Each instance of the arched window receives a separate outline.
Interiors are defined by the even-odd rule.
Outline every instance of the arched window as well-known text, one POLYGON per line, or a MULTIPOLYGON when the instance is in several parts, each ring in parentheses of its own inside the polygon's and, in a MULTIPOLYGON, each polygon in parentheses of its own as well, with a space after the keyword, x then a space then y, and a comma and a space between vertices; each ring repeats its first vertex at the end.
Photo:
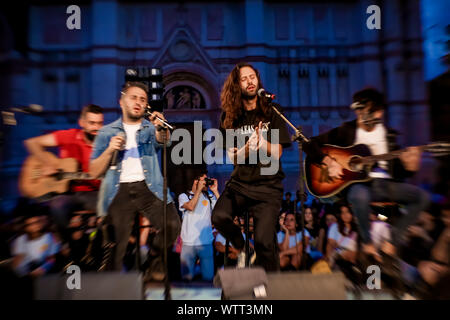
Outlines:
POLYGON ((196 89, 190 86, 184 85, 180 85, 172 88, 165 93, 165 98, 167 102, 167 109, 205 109, 206 105, 205 100, 201 93, 196 89))

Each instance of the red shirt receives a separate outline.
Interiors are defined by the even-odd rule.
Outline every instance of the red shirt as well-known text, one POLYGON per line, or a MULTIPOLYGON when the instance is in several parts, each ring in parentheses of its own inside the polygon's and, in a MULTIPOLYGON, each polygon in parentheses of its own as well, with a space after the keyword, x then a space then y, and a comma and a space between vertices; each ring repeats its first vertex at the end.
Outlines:
MULTIPOLYGON (((89 166, 90 156, 92 152, 92 145, 89 145, 85 142, 83 133, 81 129, 70 129, 66 130, 60 130, 52 133, 59 147, 59 158, 75 158, 81 166, 81 171, 85 172, 89 172, 89 166)), ((71 184, 71 192, 88 191, 94 191, 98 190, 101 182, 100 180, 73 180, 71 184)))

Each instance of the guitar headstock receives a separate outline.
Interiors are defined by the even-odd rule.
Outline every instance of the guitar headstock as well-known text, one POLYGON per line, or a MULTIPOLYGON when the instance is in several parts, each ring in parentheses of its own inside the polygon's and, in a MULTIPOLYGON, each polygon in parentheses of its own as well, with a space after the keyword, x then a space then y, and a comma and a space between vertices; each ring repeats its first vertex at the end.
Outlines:
POLYGON ((432 154, 432 156, 437 157, 445 156, 450 155, 450 143, 446 142, 433 142, 424 146, 424 151, 432 154))

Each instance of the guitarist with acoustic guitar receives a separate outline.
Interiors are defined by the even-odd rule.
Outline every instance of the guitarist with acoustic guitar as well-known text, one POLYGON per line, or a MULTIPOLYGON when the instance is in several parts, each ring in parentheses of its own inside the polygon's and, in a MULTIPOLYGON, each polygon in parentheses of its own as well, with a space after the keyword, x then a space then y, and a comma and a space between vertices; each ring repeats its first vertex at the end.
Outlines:
POLYGON ((351 107, 356 115, 356 120, 345 122, 339 127, 311 139, 310 143, 304 144, 304 149, 307 154, 307 161, 313 162, 310 167, 320 173, 318 178, 312 178, 305 162, 305 173, 310 191, 315 186, 318 193, 327 193, 335 185, 340 186, 337 190, 345 196, 350 204, 358 220, 363 252, 370 257, 382 262, 381 254, 377 252, 371 240, 369 215, 371 211, 370 205, 372 201, 391 201, 404 205, 407 212, 392 228, 392 243, 385 243, 382 247, 382 252, 389 257, 396 257, 395 249, 407 231, 408 226, 414 223, 419 213, 429 205, 429 195, 423 190, 413 185, 404 183, 404 179, 411 176, 419 169, 422 149, 418 147, 410 147, 401 152, 393 159, 388 161, 384 160, 376 161, 369 167, 366 177, 359 179, 355 176, 358 172, 358 165, 364 163, 361 156, 354 156, 351 161, 343 161, 345 152, 351 152, 352 146, 363 144, 367 152, 372 155, 381 155, 399 149, 395 142, 396 132, 384 126, 383 119, 385 104, 383 94, 375 89, 370 88, 354 93, 351 107), (343 183, 347 177, 360 181, 349 185, 343 183), (355 168, 349 165, 353 160, 355 168), (332 150, 339 150, 333 154, 332 150), (345 148, 334 148, 336 146, 345 148))
POLYGON ((67 226, 72 212, 78 210, 96 210, 97 196, 101 180, 94 180, 89 177, 89 162, 92 151, 93 142, 103 124, 103 109, 96 105, 90 104, 83 107, 78 123, 81 128, 76 128, 65 130, 60 130, 47 134, 31 138, 24 141, 25 146, 30 154, 23 166, 19 180, 19 188, 23 196, 30 198, 40 199, 50 194, 58 194, 48 201, 53 220, 63 232, 67 226), (58 146, 59 158, 45 149, 58 146))

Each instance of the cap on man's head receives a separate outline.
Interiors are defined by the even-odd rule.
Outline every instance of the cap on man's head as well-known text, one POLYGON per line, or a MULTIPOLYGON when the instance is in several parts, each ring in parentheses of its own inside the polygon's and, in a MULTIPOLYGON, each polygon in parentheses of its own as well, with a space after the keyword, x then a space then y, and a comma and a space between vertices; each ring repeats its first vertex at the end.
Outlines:
POLYGON ((384 95, 376 89, 372 88, 367 88, 356 92, 353 96, 353 102, 349 107, 354 110, 365 107, 370 104, 371 106, 371 111, 383 110, 386 107, 384 95))

